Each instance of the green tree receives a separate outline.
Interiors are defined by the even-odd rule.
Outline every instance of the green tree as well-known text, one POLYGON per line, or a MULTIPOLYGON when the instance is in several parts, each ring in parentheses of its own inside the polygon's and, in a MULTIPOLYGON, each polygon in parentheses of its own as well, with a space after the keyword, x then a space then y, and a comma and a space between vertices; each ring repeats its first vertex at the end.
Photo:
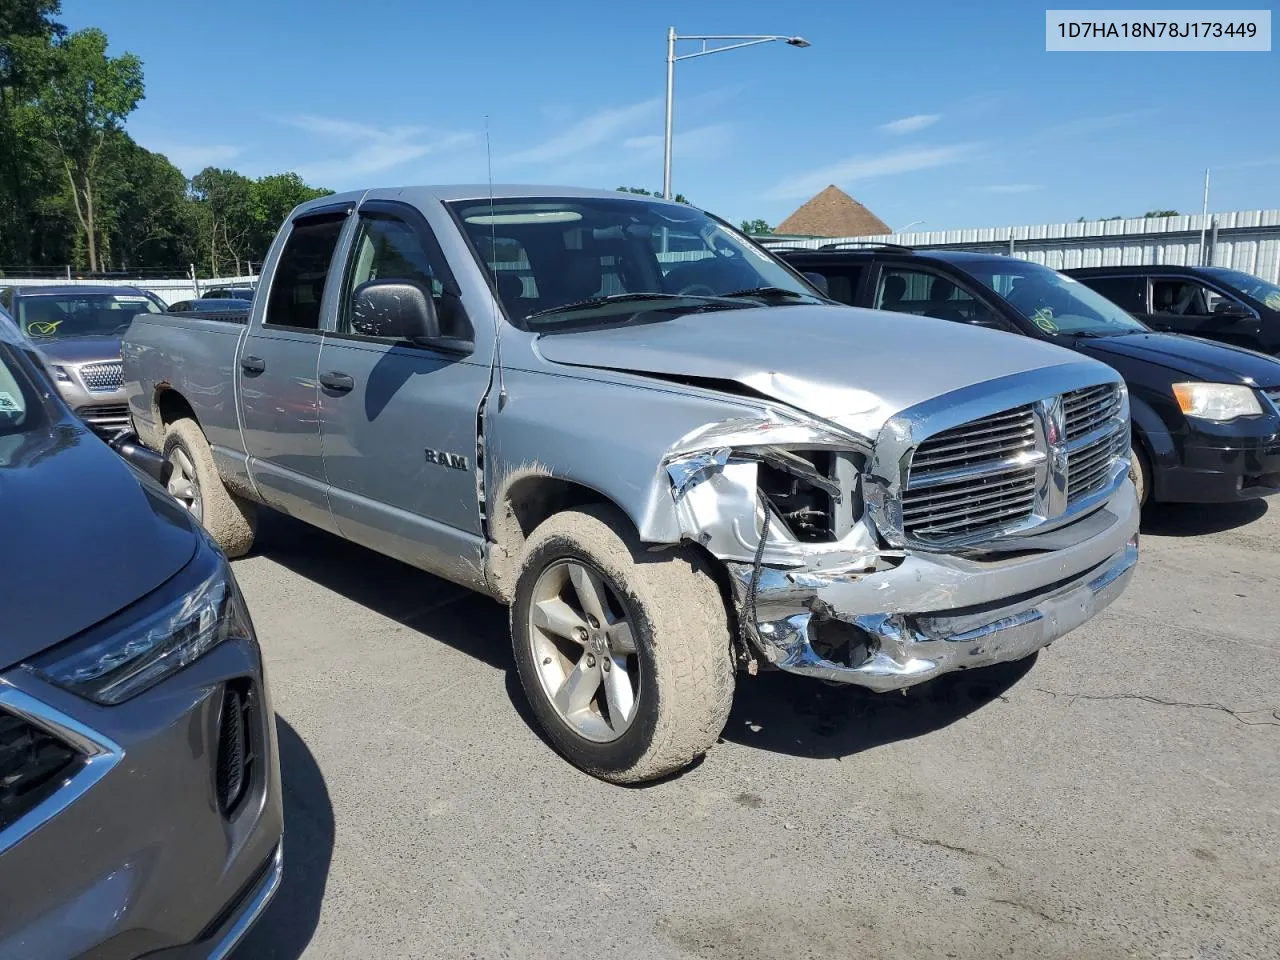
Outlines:
MULTIPOLYGON (((661 197, 660 193, 643 188, 637 187, 632 187, 620 186, 616 188, 616 192, 623 192, 646 196, 661 197)), ((676 193, 672 199, 676 202, 687 204, 689 203, 688 199, 681 193, 676 193)))
POLYGON ((1174 209, 1163 209, 1148 211, 1142 215, 1147 218, 1157 218, 1175 216, 1179 216, 1180 215, 1178 211, 1174 209))
POLYGON ((121 269, 164 268, 190 263, 201 257, 198 224, 198 209, 188 192, 189 184, 184 174, 162 155, 147 151, 122 133, 111 139, 104 163, 105 182, 102 196, 111 209, 106 233, 109 239, 110 262, 121 269))
POLYGON ((758 218, 751 220, 743 220, 740 224, 740 229, 745 233, 752 235, 767 235, 772 233, 772 227, 763 219, 758 218))
POLYGON ((126 53, 114 58, 107 55, 107 37, 101 30, 89 28, 58 39, 51 46, 47 77, 30 110, 34 125, 46 137, 65 172, 71 203, 84 240, 90 271, 99 271, 99 190, 102 177, 102 160, 109 138, 121 131, 123 121, 143 97, 142 64, 136 56, 126 53))
POLYGON ((255 231, 253 181, 235 171, 208 167, 192 178, 191 186, 199 211, 197 219, 202 252, 208 259, 211 276, 218 276, 226 268, 238 272, 240 264, 249 259, 255 231))

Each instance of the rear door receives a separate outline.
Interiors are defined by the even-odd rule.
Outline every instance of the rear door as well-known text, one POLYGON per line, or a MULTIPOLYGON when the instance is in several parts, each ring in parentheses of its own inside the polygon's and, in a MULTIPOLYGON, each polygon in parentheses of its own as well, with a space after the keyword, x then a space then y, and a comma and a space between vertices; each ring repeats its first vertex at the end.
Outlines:
POLYGON ((1074 278, 1079 281, 1141 321, 1149 323, 1151 319, 1149 307, 1148 290, 1149 285, 1145 276, 1090 276, 1074 278))
POLYGON ((330 270, 353 204, 311 213, 295 220, 272 272, 264 311, 255 314, 239 356, 237 371, 243 435, 252 475, 264 500, 275 508, 326 529, 335 530, 329 506, 320 432, 317 369, 326 314, 333 311, 342 272, 330 270))
POLYGON ((353 318, 352 302, 355 291, 368 281, 392 279, 410 282, 430 291, 444 336, 468 341, 474 336, 452 275, 429 224, 415 207, 387 200, 370 200, 361 205, 332 331, 325 336, 319 359, 321 435, 334 515, 342 536, 454 580, 479 578, 482 540, 477 485, 477 413, 491 376, 488 357, 479 358, 385 337, 353 318))
POLYGON ((987 301, 985 295, 974 286, 945 275, 940 271, 923 264, 886 261, 879 264, 867 306, 880 310, 909 313, 1008 331, 1013 329, 987 301))

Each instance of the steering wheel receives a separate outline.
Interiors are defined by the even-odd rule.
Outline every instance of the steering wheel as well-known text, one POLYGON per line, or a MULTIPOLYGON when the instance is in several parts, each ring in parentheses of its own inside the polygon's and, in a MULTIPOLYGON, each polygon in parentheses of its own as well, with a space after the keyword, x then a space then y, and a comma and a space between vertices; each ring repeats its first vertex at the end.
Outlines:
POLYGON ((704 283, 692 283, 676 291, 678 295, 700 296, 717 296, 716 292, 708 285, 704 283))

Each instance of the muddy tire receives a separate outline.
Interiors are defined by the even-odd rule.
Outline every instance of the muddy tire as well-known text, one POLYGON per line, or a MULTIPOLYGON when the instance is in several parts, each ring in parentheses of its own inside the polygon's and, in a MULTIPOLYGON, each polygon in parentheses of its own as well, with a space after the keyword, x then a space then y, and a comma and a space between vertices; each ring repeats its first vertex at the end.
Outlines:
POLYGON ((705 753, 720 737, 731 705, 735 675, 728 620, 720 592, 702 556, 689 550, 646 551, 626 518, 611 508, 594 506, 553 515, 530 535, 516 584, 510 619, 516 667, 534 713, 547 738, 570 762, 594 776, 616 783, 642 782, 677 771, 705 753))
POLYGON ((1129 476, 1134 486, 1140 508, 1146 506, 1150 492, 1150 469, 1149 462, 1140 444, 1135 438, 1132 445, 1131 462, 1129 476))
POLYGON ((169 466, 168 490, 202 525, 229 558, 240 557, 250 550, 255 538, 257 522, 257 504, 232 495, 225 487, 214 464, 210 447, 201 429, 193 419, 183 418, 168 424, 165 433, 163 455, 169 466))

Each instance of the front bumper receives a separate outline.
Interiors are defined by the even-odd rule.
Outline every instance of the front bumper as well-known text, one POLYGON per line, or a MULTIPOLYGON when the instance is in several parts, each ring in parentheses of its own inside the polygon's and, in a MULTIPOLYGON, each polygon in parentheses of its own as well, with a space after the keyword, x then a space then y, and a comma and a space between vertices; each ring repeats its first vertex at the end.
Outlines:
POLYGON ((1158 475, 1155 479, 1155 493, 1158 500, 1169 502, 1228 502, 1280 494, 1280 434, 1267 437, 1231 439, 1218 438, 1205 442, 1183 442, 1178 463, 1157 468, 1158 475))
MULTIPOLYGON (((906 688, 948 672, 1024 658, 1086 622, 1124 591, 1137 562, 1139 513, 1132 485, 1126 482, 1105 508, 1077 523, 1089 534, 1075 544, 1058 549, 994 560, 974 560, 949 555, 911 554, 898 566, 878 572, 763 569, 755 593, 755 629, 748 631, 764 659, 783 670, 885 692, 906 688)), ((731 562, 729 570, 739 600, 749 599, 752 565, 731 562)))
POLYGON ((274 719, 256 642, 227 641, 152 689, 115 707, 99 706, 46 683, 20 667, 0 675, 0 689, 25 703, 38 702, 57 727, 71 724, 104 745, 101 766, 89 779, 74 775, 53 793, 35 820, 19 820, 0 835, 0 957, 72 958, 88 955, 97 960, 124 960, 144 955, 186 960, 226 957, 270 899, 280 882, 283 821, 274 719), (254 691, 256 720, 250 748, 257 756, 243 800, 226 815, 219 811, 215 787, 222 694, 228 684, 246 685, 254 691))

